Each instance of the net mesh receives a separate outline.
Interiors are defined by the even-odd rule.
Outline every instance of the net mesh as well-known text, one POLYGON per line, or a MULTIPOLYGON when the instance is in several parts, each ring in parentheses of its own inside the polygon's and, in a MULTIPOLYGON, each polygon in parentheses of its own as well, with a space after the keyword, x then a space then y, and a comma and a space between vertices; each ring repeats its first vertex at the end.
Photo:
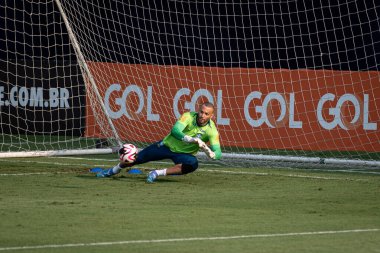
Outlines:
MULTIPOLYGON (((379 4, 374 1, 253 1, 249 2, 211 1, 84 1, 62 0, 41 2, 35 1, 7 2, 0 4, 3 15, 1 62, 2 66, 2 123, 3 139, 17 136, 10 146, 21 146, 23 135, 30 150, 33 136, 42 136, 43 149, 50 149, 52 142, 63 148, 77 138, 84 140, 83 148, 93 145, 95 139, 119 139, 123 142, 131 142, 142 148, 166 136, 180 114, 189 110, 196 110, 201 102, 210 101, 216 105, 215 118, 220 134, 223 153, 230 154, 299 157, 339 158, 378 161, 380 148, 378 127, 380 87, 379 64, 380 46, 379 4), (61 5, 80 48, 84 63, 79 59, 56 4, 61 5), (31 102, 32 87, 43 87, 43 97, 31 102), (53 104, 57 87, 59 106, 51 108, 53 104), (30 93, 28 99, 24 99, 23 86, 30 93), (117 137, 109 125, 110 120, 117 132, 117 137), (13 92, 20 97, 11 102, 13 92), (88 67, 89 73, 84 70, 83 63, 88 67), (34 130, 29 125, 41 126, 34 130), (64 137, 54 142, 55 136, 64 137), (47 128, 48 124, 60 126, 47 128), (29 114, 37 115, 29 120, 29 114), (90 79, 96 84, 95 91, 90 79), (46 111, 55 116, 46 116, 46 111)), ((242 163, 250 158, 243 156, 242 163)))

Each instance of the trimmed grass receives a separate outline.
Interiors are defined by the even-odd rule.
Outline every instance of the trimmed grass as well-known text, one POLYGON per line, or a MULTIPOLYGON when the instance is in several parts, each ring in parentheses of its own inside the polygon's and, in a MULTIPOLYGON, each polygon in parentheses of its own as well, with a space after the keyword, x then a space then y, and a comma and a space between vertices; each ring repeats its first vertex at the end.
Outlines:
MULTIPOLYGON (((380 248, 380 231, 353 233, 338 233, 315 235, 297 235, 209 240, 213 237, 225 237, 247 235, 262 235, 380 228, 380 176, 361 174, 299 170, 252 168, 234 168, 203 166, 197 172, 184 176, 173 176, 161 178, 154 184, 145 184, 145 175, 131 175, 124 172, 114 178, 98 179, 88 172, 88 168, 103 165, 109 167, 116 163, 114 157, 102 157, 98 160, 94 159, 60 158, 0 159, 0 229, 0 248, 42 245, 54 245, 182 238, 203 238, 202 240, 167 242, 133 243, 110 245, 64 247, 27 250, 33 252, 255 252, 375 252, 380 248), (9 175, 19 173, 45 173, 25 175, 9 175)), ((166 164, 149 164, 153 166, 169 166, 166 164)), ((9 252, 27 252, 14 249, 9 252)))

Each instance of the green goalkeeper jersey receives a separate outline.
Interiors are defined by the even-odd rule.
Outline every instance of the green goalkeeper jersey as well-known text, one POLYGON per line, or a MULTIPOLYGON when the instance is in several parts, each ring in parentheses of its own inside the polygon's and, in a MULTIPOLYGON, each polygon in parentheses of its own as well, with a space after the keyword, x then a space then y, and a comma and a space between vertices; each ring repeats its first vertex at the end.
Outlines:
POLYGON ((187 135, 191 137, 196 137, 200 139, 206 143, 209 142, 210 147, 213 152, 215 152, 215 159, 221 159, 221 151, 219 139, 219 134, 217 130, 214 122, 210 119, 208 123, 204 126, 198 126, 197 121, 197 117, 198 113, 194 112, 185 112, 175 124, 172 129, 169 135, 166 136, 163 140, 164 145, 168 147, 172 152, 179 153, 185 153, 195 155, 199 151, 199 147, 197 143, 189 143, 182 141, 183 137, 187 135))

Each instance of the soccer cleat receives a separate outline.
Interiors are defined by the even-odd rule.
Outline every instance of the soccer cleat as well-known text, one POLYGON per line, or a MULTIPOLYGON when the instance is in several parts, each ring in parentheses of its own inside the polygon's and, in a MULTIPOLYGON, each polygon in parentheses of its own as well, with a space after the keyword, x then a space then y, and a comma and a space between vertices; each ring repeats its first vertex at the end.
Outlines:
POLYGON ((155 170, 150 172, 149 173, 146 180, 147 183, 153 183, 156 179, 158 176, 157 172, 155 170))
POLYGON ((113 176, 116 173, 113 173, 112 168, 108 169, 104 169, 96 174, 96 177, 101 178, 113 176))

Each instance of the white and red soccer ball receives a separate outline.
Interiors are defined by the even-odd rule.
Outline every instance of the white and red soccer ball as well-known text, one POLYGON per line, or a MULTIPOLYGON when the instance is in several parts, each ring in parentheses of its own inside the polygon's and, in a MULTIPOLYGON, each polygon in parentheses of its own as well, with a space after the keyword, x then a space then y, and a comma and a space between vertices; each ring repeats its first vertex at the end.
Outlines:
POLYGON ((137 147, 135 145, 131 144, 123 144, 122 148, 120 148, 119 153, 120 162, 121 161, 127 163, 133 163, 136 159, 138 151, 137 147))

